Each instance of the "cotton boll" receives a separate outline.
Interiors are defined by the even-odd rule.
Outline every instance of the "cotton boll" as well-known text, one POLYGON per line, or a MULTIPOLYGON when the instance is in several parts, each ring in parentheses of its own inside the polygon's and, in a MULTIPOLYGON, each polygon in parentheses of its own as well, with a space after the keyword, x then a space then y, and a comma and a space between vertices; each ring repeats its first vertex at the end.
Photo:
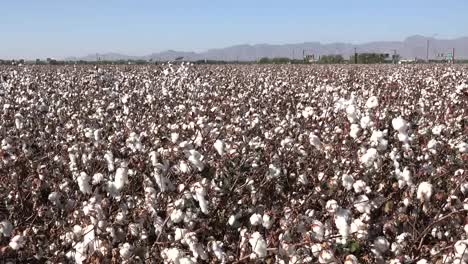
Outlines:
POLYGON ((455 243, 454 248, 455 257, 460 259, 464 261, 468 261, 468 240, 460 240, 455 243))
POLYGON ((428 264, 429 263, 426 259, 422 259, 417 262, 415 263, 418 264, 428 264))
POLYGON ((252 214, 250 218, 250 224, 254 226, 261 225, 262 223, 262 216, 259 214, 252 214))
POLYGON ((273 224, 273 220, 268 214, 264 214, 262 218, 262 223, 263 227, 267 228, 265 229, 269 229, 271 228, 273 224))
POLYGON ((104 175, 100 173, 97 173, 93 175, 92 184, 92 185, 96 185, 100 183, 103 180, 104 176, 104 175))
POLYGON ((195 192, 195 197, 196 199, 199 203, 200 208, 202 212, 202 213, 207 214, 209 213, 208 206, 208 202, 205 197, 206 195, 206 191, 204 187, 199 183, 196 183, 193 188, 195 192))
POLYGON ((364 192, 367 186, 365 182, 361 180, 357 180, 353 185, 352 187, 353 187, 355 193, 360 193, 364 192))
POLYGON ((381 254, 385 253, 388 249, 389 249, 390 245, 388 241, 385 237, 377 237, 374 241, 373 246, 376 251, 381 254))
POLYGON ((351 124, 350 135, 351 137, 355 139, 357 138, 359 133, 361 129, 359 126, 360 125, 355 124, 351 124))
POLYGON ((350 175, 346 174, 343 174, 342 179, 342 184, 345 189, 349 191, 352 190, 354 182, 354 178, 350 175))
POLYGON ((322 241, 324 239, 325 231, 325 227, 323 223, 317 220, 313 220, 311 224, 310 223, 311 229, 310 234, 314 240, 322 241))
POLYGON ((125 243, 119 247, 119 252, 122 259, 126 260, 130 258, 133 254, 133 245, 132 247, 129 243, 125 243))
POLYGON ((364 129, 368 128, 369 127, 373 126, 373 123, 369 116, 365 115, 367 116, 363 116, 360 121, 360 126, 364 129))
POLYGON ((9 243, 9 247, 16 251, 17 250, 21 249, 24 245, 26 241, 25 240, 24 236, 20 235, 16 235, 11 239, 9 243))
POLYGON ((375 148, 371 148, 367 150, 363 156, 361 156, 360 160, 362 164, 364 164, 365 167, 371 167, 376 159, 378 158, 378 153, 376 149, 375 148))
POLYGON ((12 226, 11 222, 6 219, 0 222, 0 234, 4 237, 10 237, 13 229, 13 224, 12 226))
POLYGON ((188 165, 187 162, 186 162, 182 160, 179 163, 179 170, 183 173, 188 173, 190 170, 188 165))
POLYGON ((262 258, 266 257, 267 253, 267 245, 261 234, 258 232, 256 232, 252 234, 249 240, 249 245, 250 243, 253 252, 255 253, 254 258, 262 258))
POLYGON ((379 104, 378 100, 376 96, 372 96, 370 97, 369 97, 366 103, 366 108, 372 109, 377 107, 379 104))
POLYGON ((107 163, 109 173, 110 172, 114 171, 114 160, 112 152, 108 151, 104 156, 105 159, 107 163))
POLYGON ((431 197, 433 192, 432 188, 432 184, 431 184, 428 182, 421 182, 418 187, 417 190, 417 199, 418 199, 422 202, 427 202, 429 201, 431 197))
POLYGON ((92 189, 89 183, 89 177, 85 172, 81 172, 79 177, 77 177, 77 180, 80 191, 84 194, 90 194, 92 193, 92 189))
POLYGON ((330 264, 335 263, 335 257, 333 253, 330 249, 323 249, 319 254, 318 259, 319 263, 324 264, 330 264))
POLYGON ((468 144, 464 142, 460 142, 456 147, 460 153, 468 153, 468 144))
POLYGON ((433 127, 431 131, 434 135, 440 135, 445 127, 444 125, 437 125, 433 127))
POLYGON ((354 202, 354 206, 358 212, 363 213, 370 214, 371 210, 371 205, 369 202, 369 198, 365 195, 359 195, 354 202))
POLYGON ((211 249, 213 252, 216 258, 223 263, 226 262, 226 255, 223 250, 222 247, 223 247, 223 243, 220 241, 215 241, 211 243, 211 249))
POLYGON ((349 219, 350 217, 350 211, 346 209, 341 208, 336 211, 336 212, 334 216, 335 224, 336 228, 338 229, 339 233, 341 236, 342 242, 345 243, 350 231, 349 219))
POLYGON ((215 141, 214 146, 215 150, 217 151, 220 156, 223 156, 225 152, 226 147, 224 141, 218 139, 218 140, 215 141))
POLYGON ((400 133, 402 134, 406 134, 407 128, 408 130, 408 125, 406 121, 402 118, 401 117, 397 117, 392 120, 392 127, 400 133))
POLYGON ((171 141, 173 144, 177 143, 177 142, 179 138, 179 133, 174 132, 172 133, 171 134, 171 141))
POLYGON ((117 190, 120 191, 128 181, 128 169, 125 167, 122 167, 118 168, 115 174, 115 178, 114 183, 117 190))
POLYGON ((170 218, 173 223, 180 223, 184 218, 184 213, 183 211, 179 209, 176 209, 171 212, 170 218))
POLYGON ((196 167, 199 171, 202 171, 204 169, 204 165, 202 161, 204 158, 204 156, 202 155, 197 151, 193 149, 190 149, 186 154, 187 157, 190 163, 196 167))
POLYGON ((267 177, 269 179, 278 178, 281 174, 281 169, 277 167, 273 164, 270 164, 269 167, 267 177))
POLYGON ((183 239, 187 232, 188 232, 187 229, 180 228, 176 228, 175 233, 174 239, 175 241, 179 241, 183 239))
POLYGON ((310 133, 309 138, 310 144, 315 147, 315 148, 320 149, 322 148, 322 144, 320 138, 314 134, 312 133, 310 133))
POLYGON ((335 213, 338 209, 339 207, 337 201, 332 199, 333 200, 328 200, 325 207, 328 212, 331 213, 335 213))
POLYGON ((345 259, 344 264, 359 264, 359 262, 357 258, 358 257, 356 257, 353 255, 347 255, 345 259))

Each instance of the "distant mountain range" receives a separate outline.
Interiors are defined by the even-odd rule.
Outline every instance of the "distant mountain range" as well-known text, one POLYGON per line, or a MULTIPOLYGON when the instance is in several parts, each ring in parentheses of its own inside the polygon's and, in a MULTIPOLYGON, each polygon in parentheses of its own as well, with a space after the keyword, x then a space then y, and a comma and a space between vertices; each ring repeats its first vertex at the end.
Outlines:
POLYGON ((135 59, 152 60, 156 61, 161 60, 173 60, 182 56, 186 60, 227 60, 252 61, 264 57, 274 58, 275 57, 284 57, 300 59, 305 54, 317 56, 335 54, 340 54, 347 58, 353 54, 355 47, 358 53, 369 52, 388 53, 393 54, 394 50, 403 58, 409 59, 416 58, 426 59, 427 41, 429 41, 429 58, 433 59, 437 58, 438 54, 446 54, 451 53, 453 48, 455 49, 455 57, 458 59, 468 59, 468 37, 464 37, 453 39, 438 39, 416 35, 407 38, 402 41, 390 41, 370 42, 356 45, 348 43, 335 43, 323 44, 319 42, 307 42, 295 44, 274 45, 268 44, 244 45, 239 45, 217 49, 211 49, 201 53, 191 52, 186 52, 170 50, 143 56, 132 56, 116 53, 94 54, 83 57, 74 57, 66 58, 66 60, 77 60, 94 61, 98 57, 104 60, 120 60, 135 59))

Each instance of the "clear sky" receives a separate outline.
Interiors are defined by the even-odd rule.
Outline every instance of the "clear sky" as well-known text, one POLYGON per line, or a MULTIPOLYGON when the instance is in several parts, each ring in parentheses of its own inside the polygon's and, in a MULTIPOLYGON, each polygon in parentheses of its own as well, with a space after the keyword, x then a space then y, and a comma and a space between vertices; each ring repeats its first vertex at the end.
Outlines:
POLYGON ((267 0, 163 0, 133 0, 5 0, 0 3, 0 58, 34 58, 80 56, 97 53, 116 52, 131 55, 144 55, 169 49, 185 51, 202 51, 212 48, 220 48, 233 45, 266 43, 273 44, 296 43, 311 41, 330 42, 346 42, 357 43, 382 40, 402 40, 408 36, 416 34, 431 36, 437 34, 437 38, 453 38, 468 35, 468 0, 447 0, 443 1, 427 0, 294 0, 285 1, 267 0))

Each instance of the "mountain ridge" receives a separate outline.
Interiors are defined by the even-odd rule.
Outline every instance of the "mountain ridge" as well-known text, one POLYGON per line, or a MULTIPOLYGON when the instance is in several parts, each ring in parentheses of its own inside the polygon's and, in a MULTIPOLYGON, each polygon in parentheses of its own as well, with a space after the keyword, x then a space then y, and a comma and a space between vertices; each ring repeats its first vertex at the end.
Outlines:
POLYGON ((438 55, 451 53, 454 47, 456 59, 468 59, 468 36, 451 39, 440 39, 418 35, 413 35, 406 38, 402 41, 373 41, 359 44, 355 44, 344 42, 322 43, 317 41, 311 41, 299 43, 283 44, 241 44, 220 48, 214 48, 201 52, 168 50, 160 52, 155 52, 147 55, 137 56, 122 54, 113 52, 93 54, 81 57, 69 57, 64 60, 78 60, 93 61, 98 57, 103 60, 122 60, 133 59, 152 60, 156 61, 161 60, 173 60, 180 57, 184 57, 184 60, 223 60, 232 61, 236 60, 243 61, 252 61, 264 57, 286 57, 290 58, 301 59, 303 54, 314 55, 317 57, 323 55, 338 54, 342 55, 346 58, 354 54, 355 47, 359 53, 366 52, 393 53, 394 49, 403 58, 417 58, 426 59, 427 43, 429 40, 429 59, 437 58, 438 55))

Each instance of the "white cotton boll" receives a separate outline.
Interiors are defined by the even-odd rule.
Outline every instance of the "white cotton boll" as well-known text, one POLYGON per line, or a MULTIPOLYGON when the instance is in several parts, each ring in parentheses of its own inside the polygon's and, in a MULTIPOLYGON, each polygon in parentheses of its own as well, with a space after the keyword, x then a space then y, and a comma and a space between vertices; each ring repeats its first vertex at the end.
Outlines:
POLYGON ((333 200, 328 200, 325 207, 328 212, 331 213, 335 213, 338 209, 339 207, 337 201, 332 199, 333 200))
POLYGON ((208 202, 205 197, 206 195, 206 191, 204 187, 199 183, 196 183, 194 187, 196 201, 197 200, 199 203, 200 208, 203 214, 209 214, 208 206, 208 202))
POLYGON ((468 153, 468 144, 464 142, 460 142, 456 147, 460 153, 468 153))
POLYGON ((306 119, 307 119, 315 114, 314 113, 314 112, 312 107, 308 106, 307 107, 306 106, 302 112, 302 116, 306 119))
POLYGON ((379 150, 381 151, 386 150, 388 145, 388 141, 385 139, 384 139, 386 131, 382 131, 374 130, 372 133, 370 138, 371 146, 375 147, 379 150))
POLYGON ((359 239, 366 239, 368 235, 368 225, 364 223, 361 219, 357 218, 359 219, 354 219, 354 220, 351 224, 350 230, 352 234, 353 234, 359 239))
POLYGON ((417 262, 415 263, 418 264, 428 264, 429 263, 426 259, 422 259, 417 262))
POLYGON ((373 96, 369 97, 366 103, 366 108, 370 109, 375 108, 379 105, 379 104, 378 100, 376 96, 373 96))
POLYGON ((117 190, 120 191, 128 181, 128 169, 125 167, 122 167, 118 168, 115 174, 115 178, 114 183, 117 190))
POLYGON ((311 230, 310 233, 313 239, 320 241, 321 241, 324 239, 325 231, 325 227, 323 223, 317 220, 313 220, 310 226, 311 226, 311 230))
POLYGON ((408 130, 408 125, 406 121, 401 117, 397 117, 392 120, 392 127, 400 133, 402 134, 406 134, 407 128, 408 130))
POLYGON ((231 215, 228 220, 228 224, 231 226, 235 226, 234 225, 236 222, 237 221, 237 217, 235 215, 231 215))
POLYGON ((466 194, 464 195, 468 194, 468 182, 465 182, 461 184, 460 187, 460 191, 464 194, 466 194))
POLYGON ((335 224, 336 228, 337 228, 343 242, 345 243, 348 236, 349 236, 350 230, 349 220, 350 216, 350 211, 346 209, 341 208, 336 211, 336 212, 334 216, 335 224))
POLYGON ((92 185, 96 185, 100 183, 103 180, 104 176, 102 173, 97 173, 93 175, 92 181, 92 185))
POLYGON ((432 139, 428 142, 427 147, 429 149, 436 149, 439 143, 437 140, 433 139, 432 139))
POLYGON ((223 243, 220 241, 215 241, 211 243, 211 249, 213 252, 215 256, 219 261, 224 262, 225 262, 226 255, 225 254, 222 248, 223 247, 223 243))
POLYGON ((11 239, 9 243, 9 247, 16 251, 17 250, 21 249, 24 245, 26 241, 25 240, 24 236, 18 235, 16 235, 11 239))
POLYGON ((389 249, 390 245, 388 241, 385 237, 377 237, 374 241, 373 246, 376 251, 381 254, 385 253, 388 249, 389 249))
POLYGON ((342 184, 345 189, 349 191, 352 190, 354 182, 354 178, 350 175, 346 174, 343 174, 342 179, 342 184))
POLYGON ((417 199, 418 199, 422 202, 427 202, 429 201, 431 197, 433 192, 432 188, 432 184, 431 184, 428 182, 421 182, 418 187, 417 190, 417 199))
POLYGON ((187 233, 187 229, 180 228, 176 228, 175 233, 174 239, 175 241, 179 241, 183 239, 183 238, 187 233))
POLYGON ((373 126, 373 122, 371 121, 370 117, 366 115, 367 116, 363 116, 360 121, 360 126, 364 129, 368 128, 369 127, 373 126))
POLYGON ((335 263, 335 258, 333 252, 329 249, 323 249, 319 254, 318 259, 319 263, 324 264, 330 264, 335 263))
POLYGON ((114 160, 112 152, 108 151, 104 156, 105 159, 107 163, 108 169, 109 173, 110 172, 114 171, 115 167, 114 164, 114 160))
POLYGON ((218 139, 218 140, 215 141, 214 146, 215 149, 220 156, 223 156, 225 152, 226 147, 224 141, 218 139))
POLYGON ((4 237, 10 237, 13 229, 13 224, 12 226, 11 222, 6 219, 0 222, 0 234, 4 237))
POLYGON ((445 127, 444 125, 436 125, 438 126, 434 126, 431 131, 434 135, 440 135, 445 127))
POLYGON ((281 175, 281 169, 277 167, 273 164, 270 164, 269 167, 267 177, 268 179, 277 178, 281 175))
POLYGON ((186 255, 177 248, 170 248, 168 249, 164 249, 162 253, 163 256, 169 263, 180 264, 180 258, 184 257, 186 255))
POLYGON ((186 161, 181 160, 179 163, 179 170, 183 173, 188 173, 190 171, 189 166, 186 161))
POLYGON ((412 184, 412 178, 411 171, 406 167, 405 167, 401 175, 402 176, 402 180, 406 182, 405 183, 409 186, 413 185, 412 184))
POLYGON ((454 248, 455 257, 460 259, 464 261, 468 261, 468 240, 460 240, 455 243, 454 248))
POLYGON ((352 105, 347 106, 346 111, 347 116, 348 120, 352 123, 356 123, 357 119, 356 111, 355 106, 351 104, 352 105))
POLYGON ((186 154, 187 157, 190 163, 196 167, 199 171, 202 171, 204 169, 204 165, 202 161, 204 158, 204 156, 202 155, 197 151, 193 149, 190 149, 186 154))
POLYGON ((315 148, 320 149, 322 148, 322 144, 320 138, 314 134, 312 133, 310 133, 309 138, 310 144, 315 147, 315 148))
POLYGON ((371 205, 369 202, 369 198, 365 195, 360 195, 355 199, 354 204, 354 206, 358 212, 363 213, 370 214, 371 210, 371 205))
POLYGON ((79 177, 78 175, 77 180, 80 191, 84 194, 90 194, 92 193, 92 189, 89 183, 89 177, 85 172, 81 172, 79 177))
POLYGON ((260 214, 254 213, 256 214, 252 214, 250 218, 250 224, 254 226, 261 225, 262 223, 262 216, 260 214))
POLYGON ((262 223, 263 227, 267 228, 265 229, 269 229, 271 228, 273 224, 273 220, 268 214, 264 214, 262 218, 262 223))
POLYGON ((252 234, 249 240, 249 244, 251 245, 252 250, 255 254, 255 258, 262 258, 266 257, 267 253, 267 245, 261 234, 258 232, 256 232, 252 234))
POLYGON ((172 133, 171 134, 171 141, 173 144, 177 143, 177 142, 179 138, 179 133, 174 132, 172 133))
POLYGON ((345 259, 344 264, 359 264, 359 262, 357 258, 358 257, 356 257, 353 255, 347 255, 345 259))
POLYGON ((358 137, 359 133, 361 130, 360 126, 356 124, 351 124, 350 135, 352 138, 356 139, 358 137))
POLYGON ((360 160, 362 164, 364 164, 365 167, 371 167, 376 159, 378 158, 378 153, 376 149, 375 148, 371 148, 366 151, 366 153, 362 156, 361 156, 360 160))
POLYGON ((171 212, 170 218, 173 223, 180 223, 184 218, 184 212, 180 209, 176 209, 171 212))
POLYGON ((21 130, 23 129, 23 122, 24 118, 20 113, 16 113, 18 114, 15 114, 15 125, 16 129, 21 130))
POLYGON ((367 186, 365 182, 362 180, 357 180, 353 185, 354 192, 358 194, 359 193, 361 193, 365 191, 367 186))
POLYGON ((307 185, 309 182, 308 177, 304 174, 300 174, 298 177, 298 182, 303 185, 307 185))
POLYGON ((150 160, 153 167, 156 167, 158 164, 159 163, 157 157, 158 159, 158 153, 155 151, 151 151, 149 154, 150 160))
POLYGON ((125 243, 119 247, 119 252, 122 259, 126 260, 128 259, 132 256, 133 252, 133 246, 128 243, 125 243))

